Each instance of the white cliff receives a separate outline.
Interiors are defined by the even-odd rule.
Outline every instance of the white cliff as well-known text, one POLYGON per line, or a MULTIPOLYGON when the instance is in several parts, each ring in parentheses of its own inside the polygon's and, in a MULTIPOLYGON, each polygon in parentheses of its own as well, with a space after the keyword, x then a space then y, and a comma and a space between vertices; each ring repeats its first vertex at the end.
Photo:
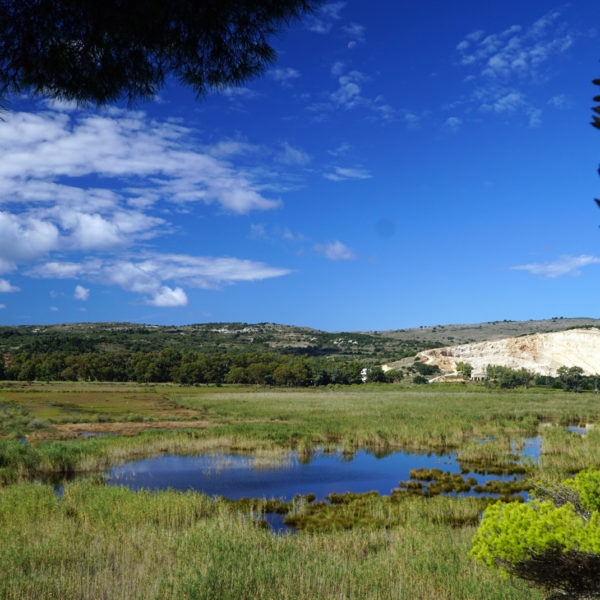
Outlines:
POLYGON ((423 351, 416 355, 420 362, 437 365, 446 373, 455 372, 457 363, 462 362, 471 364, 473 368, 472 377, 485 376, 487 364, 503 366, 517 369, 524 368, 538 374, 556 376, 557 369, 563 365, 568 367, 577 366, 581 367, 586 375, 600 374, 600 329, 576 329, 558 332, 544 333, 447 347, 423 351))

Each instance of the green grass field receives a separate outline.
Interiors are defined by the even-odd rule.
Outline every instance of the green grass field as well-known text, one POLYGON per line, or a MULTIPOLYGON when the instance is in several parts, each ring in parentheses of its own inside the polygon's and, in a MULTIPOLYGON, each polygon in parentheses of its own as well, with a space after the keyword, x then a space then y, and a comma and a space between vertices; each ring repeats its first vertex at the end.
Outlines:
MULTIPOLYGON (((199 494, 134 492, 89 481, 67 483, 61 499, 51 486, 31 481, 42 476, 92 472, 129 459, 163 453, 193 454, 216 449, 278 457, 292 448, 308 453, 315 445, 351 451, 364 446, 382 452, 403 448, 422 451, 451 450, 464 459, 492 467, 514 461, 511 451, 527 437, 542 436, 540 465, 525 463, 533 476, 559 477, 600 463, 600 429, 591 428, 585 436, 565 431, 565 424, 600 423, 600 399, 597 395, 528 390, 504 392, 474 386, 404 387, 390 385, 310 390, 81 384, 41 384, 32 386, 10 385, 0 389, 0 544, 0 598, 213 598, 217 599, 258 598, 414 599, 421 598, 542 598, 539 594, 475 563, 466 555, 483 505, 474 498, 362 497, 312 515, 298 534, 278 536, 262 528, 257 521, 262 505, 215 501, 199 494), (77 432, 99 427, 127 434, 79 440, 77 432), (160 423, 160 431, 133 429, 133 424, 148 427, 160 423)), ((297 507, 297 516, 302 522, 304 507, 297 507)))

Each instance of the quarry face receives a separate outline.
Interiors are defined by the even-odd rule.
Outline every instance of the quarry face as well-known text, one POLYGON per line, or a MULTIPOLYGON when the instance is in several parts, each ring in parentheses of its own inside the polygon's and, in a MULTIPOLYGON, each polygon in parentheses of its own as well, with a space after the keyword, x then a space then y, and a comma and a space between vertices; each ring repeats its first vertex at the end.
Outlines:
POLYGON ((523 368, 538 374, 556 376, 558 368, 562 366, 572 367, 577 366, 582 368, 585 375, 600 374, 600 329, 590 329, 576 329, 558 332, 535 334, 511 338, 452 346, 423 351, 416 355, 420 362, 439 366, 441 370, 447 373, 455 372, 457 363, 462 362, 471 364, 473 368, 472 378, 485 377, 487 365, 496 365, 518 369, 523 368))

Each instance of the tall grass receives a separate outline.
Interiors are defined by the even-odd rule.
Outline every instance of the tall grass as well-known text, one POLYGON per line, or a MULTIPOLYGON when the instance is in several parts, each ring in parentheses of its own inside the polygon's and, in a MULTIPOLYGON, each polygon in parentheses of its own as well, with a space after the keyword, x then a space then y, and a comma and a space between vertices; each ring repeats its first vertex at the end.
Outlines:
POLYGON ((406 517, 401 524, 388 528, 277 536, 257 526, 251 514, 240 512, 226 502, 214 501, 196 493, 138 492, 86 483, 68 484, 60 500, 49 486, 26 484, 0 488, 0 597, 10 600, 89 599, 234 600, 391 599, 536 599, 541 597, 523 586, 500 578, 496 573, 476 564, 467 554, 474 527, 453 527, 443 522, 451 504, 413 499, 405 506, 406 517))
MULTIPOLYGON (((349 454, 361 447, 382 454, 398 449, 417 451, 459 452, 461 460, 501 467, 514 465, 515 459, 511 456, 510 441, 541 434, 545 436, 543 470, 561 475, 588 466, 600 464, 593 431, 583 441, 575 434, 552 441, 558 434, 540 426, 549 423, 600 422, 600 405, 595 394, 572 394, 534 391, 506 392, 485 389, 413 390, 366 386, 339 390, 233 390, 208 388, 183 395, 181 388, 173 388, 168 404, 208 421, 212 426, 190 430, 143 432, 135 436, 121 436, 69 441, 30 441, 31 446, 25 450, 12 441, 0 440, 0 483, 49 474, 61 475, 103 469, 116 463, 161 453, 193 454, 216 449, 235 452, 270 452, 276 454, 292 447, 308 458, 313 447, 342 448, 349 454), (564 453, 559 449, 563 441, 566 445, 564 453), (489 437, 494 440, 479 443, 489 437)), ((107 401, 106 411, 120 396, 113 391, 107 401)))

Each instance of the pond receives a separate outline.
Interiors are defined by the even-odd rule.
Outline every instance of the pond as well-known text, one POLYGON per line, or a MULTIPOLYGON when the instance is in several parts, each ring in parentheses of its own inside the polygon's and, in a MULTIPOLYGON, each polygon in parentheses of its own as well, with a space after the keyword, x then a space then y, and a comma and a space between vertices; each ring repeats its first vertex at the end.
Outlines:
MULTIPOLYGON (((235 500, 245 497, 254 498, 276 498, 289 502, 298 494, 315 494, 317 501, 326 498, 329 494, 350 492, 357 493, 376 491, 386 496, 403 481, 409 480, 411 469, 439 469, 445 472, 462 473, 455 454, 438 455, 434 453, 422 454, 399 451, 379 457, 362 449, 350 456, 340 452, 328 453, 316 448, 308 460, 300 457, 297 452, 290 452, 278 461, 221 453, 192 456, 162 455, 117 466, 104 473, 108 485, 124 485, 133 490, 143 489, 160 490, 169 488, 182 491, 193 490, 210 495, 219 495, 235 500)), ((480 485, 490 480, 513 481, 514 475, 483 475, 475 473, 462 474, 466 477, 474 477, 480 485)), ((528 455, 535 455, 534 443, 526 444, 528 455)))

